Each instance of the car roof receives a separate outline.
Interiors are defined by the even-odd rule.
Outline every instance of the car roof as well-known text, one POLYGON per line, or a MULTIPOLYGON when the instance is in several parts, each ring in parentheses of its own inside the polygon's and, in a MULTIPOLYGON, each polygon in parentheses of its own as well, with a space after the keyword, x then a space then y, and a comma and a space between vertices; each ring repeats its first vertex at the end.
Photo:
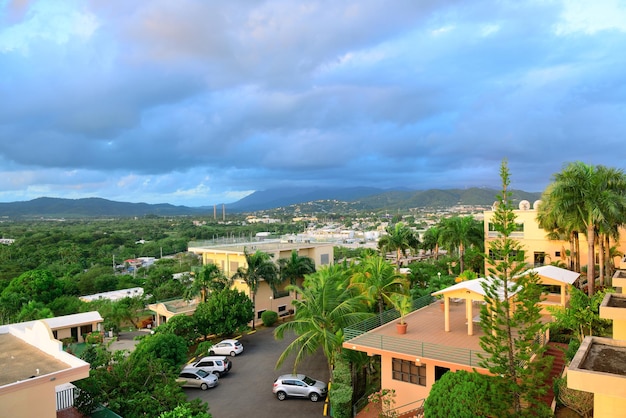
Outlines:
POLYGON ((226 356, 204 356, 193 361, 193 363, 199 362, 200 361, 219 360, 224 361, 228 360, 226 356))
POLYGON ((226 339, 219 342, 220 343, 236 343, 240 341, 233 339, 232 339, 226 339))
POLYGON ((277 379, 292 379, 296 378, 298 379, 302 379, 306 376, 303 374, 284 374, 286 375, 282 375, 277 379))

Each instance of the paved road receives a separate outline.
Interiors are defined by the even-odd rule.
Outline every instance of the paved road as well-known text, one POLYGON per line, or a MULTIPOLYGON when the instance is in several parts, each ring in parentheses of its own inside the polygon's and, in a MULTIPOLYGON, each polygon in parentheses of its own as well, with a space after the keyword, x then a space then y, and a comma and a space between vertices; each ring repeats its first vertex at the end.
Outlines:
MULTIPOLYGON (((209 404, 209 411, 214 418, 240 418, 244 417, 261 418, 300 417, 304 418, 323 417, 324 402, 314 403, 307 399, 288 399, 282 402, 277 400, 272 392, 272 385, 275 378, 282 374, 292 372, 293 357, 288 359, 280 369, 275 369, 276 361, 287 345, 292 341, 293 337, 278 341, 273 338, 273 328, 262 328, 253 334, 244 336, 241 340, 245 351, 235 358, 230 357, 234 365, 228 375, 221 377, 218 387, 205 391, 194 389, 184 389, 190 399, 200 398, 209 404)), ((319 380, 328 381, 329 375, 325 358, 319 353, 304 361, 298 368, 298 372, 307 374, 319 380)))

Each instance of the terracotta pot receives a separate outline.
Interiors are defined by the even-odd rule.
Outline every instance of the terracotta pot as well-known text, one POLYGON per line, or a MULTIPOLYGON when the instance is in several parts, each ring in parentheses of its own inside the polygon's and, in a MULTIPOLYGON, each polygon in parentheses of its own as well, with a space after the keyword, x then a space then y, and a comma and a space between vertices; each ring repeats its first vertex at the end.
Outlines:
POLYGON ((406 334, 408 324, 406 323, 397 323, 396 325, 397 333, 400 334, 406 334))

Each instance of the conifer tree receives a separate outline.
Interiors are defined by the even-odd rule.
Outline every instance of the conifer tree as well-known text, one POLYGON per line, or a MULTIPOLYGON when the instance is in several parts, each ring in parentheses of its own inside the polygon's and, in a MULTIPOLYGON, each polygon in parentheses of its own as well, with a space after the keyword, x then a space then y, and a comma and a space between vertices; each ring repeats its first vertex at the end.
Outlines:
POLYGON ((546 390, 545 381, 550 366, 542 355, 545 350, 540 337, 543 328, 539 303, 541 299, 542 291, 537 275, 525 273, 524 253, 521 244, 511 237, 516 228, 516 218, 511 201, 511 193, 508 189, 510 182, 507 160, 502 161, 500 173, 502 184, 502 191, 492 220, 494 229, 498 232, 498 238, 490 243, 490 251, 487 257, 489 265, 489 280, 483 286, 486 304, 481 308, 481 326, 485 334, 481 338, 480 345, 487 354, 481 361, 481 366, 486 368, 494 375, 503 377, 509 386, 508 390, 512 396, 511 415, 516 416, 551 416, 551 412, 547 406, 541 403, 540 397, 546 390))

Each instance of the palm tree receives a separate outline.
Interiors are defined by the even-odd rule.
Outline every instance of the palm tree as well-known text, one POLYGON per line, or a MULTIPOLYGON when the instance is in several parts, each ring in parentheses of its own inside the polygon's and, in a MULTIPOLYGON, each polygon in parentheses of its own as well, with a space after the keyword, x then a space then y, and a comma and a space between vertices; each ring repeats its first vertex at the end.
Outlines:
MULTIPOLYGON (((249 288, 250 292, 250 298, 252 299, 253 311, 256 312, 256 295, 260 281, 265 280, 274 291, 278 278, 278 271, 277 267, 271 260, 270 254, 258 251, 249 254, 244 247, 244 254, 247 267, 239 267, 231 279, 240 279, 244 281, 249 288)), ((255 330, 255 319, 252 320, 252 329, 255 330)))
POLYGON ((417 250, 420 243, 418 238, 412 230, 402 222, 398 222, 393 226, 386 227, 387 234, 381 237, 378 242, 378 247, 384 255, 389 252, 396 252, 396 259, 397 267, 400 268, 401 256, 406 256, 406 252, 410 249, 417 250))
POLYGON ((432 251, 434 254, 434 259, 436 260, 438 259, 440 242, 441 240, 441 229, 437 226, 433 226, 426 230, 423 236, 422 249, 432 251))
POLYGON ((357 288, 361 294, 367 298, 372 303, 377 306, 379 313, 384 312, 385 303, 391 304, 393 295, 401 293, 406 286, 406 281, 403 275, 398 274, 395 268, 381 256, 375 255, 362 258, 358 264, 354 266, 355 272, 351 279, 351 286, 357 288))
MULTIPOLYGON (((278 260, 280 276, 283 281, 288 280, 291 286, 296 286, 299 279, 303 279, 305 275, 315 273, 315 261, 309 257, 298 255, 297 250, 293 249, 289 258, 282 258, 278 260)), ((295 296, 297 299, 297 292, 295 296)))
POLYGON ((553 204, 550 192, 544 192, 542 199, 537 211, 537 220, 539 227, 546 231, 548 240, 568 240, 570 248, 569 254, 570 258, 568 268, 576 272, 580 272, 580 262, 579 235, 580 225, 576 225, 574 218, 560 219, 556 218, 557 213, 553 208, 553 204))
POLYGON ((441 243, 451 251, 458 251, 460 267, 460 273, 464 272, 464 257, 466 247, 475 246, 482 250, 484 246, 484 231, 482 223, 469 216, 462 217, 458 216, 454 216, 442 220, 439 225, 441 229, 441 243))
POLYGON ((550 202, 554 217, 558 225, 580 225, 586 233, 588 249, 587 272, 588 294, 593 296, 595 284, 595 244, 597 231, 609 224, 623 225, 625 221, 626 205, 626 178, 621 170, 609 168, 602 166, 594 166, 579 162, 569 163, 561 172, 554 175, 554 180, 547 188, 541 199, 550 202))
POLYGON ((344 265, 332 265, 325 267, 310 275, 306 275, 303 287, 287 286, 292 290, 300 294, 302 298, 293 301, 296 312, 293 320, 279 325, 275 331, 275 338, 282 339, 287 332, 294 332, 296 336, 295 340, 290 343, 278 359, 276 367, 280 367, 291 354, 295 353, 294 373, 299 363, 306 357, 313 354, 321 347, 327 359, 329 371, 331 376, 335 361, 341 350, 344 338, 342 329, 367 318, 372 315, 366 311, 367 307, 363 296, 358 294, 349 285, 350 270, 344 265))
POLYGON ((224 275, 216 264, 210 263, 205 265, 200 269, 195 272, 192 284, 188 290, 186 297, 190 299, 199 294, 201 302, 206 302, 208 294, 210 290, 220 290, 229 286, 230 282, 224 275))

